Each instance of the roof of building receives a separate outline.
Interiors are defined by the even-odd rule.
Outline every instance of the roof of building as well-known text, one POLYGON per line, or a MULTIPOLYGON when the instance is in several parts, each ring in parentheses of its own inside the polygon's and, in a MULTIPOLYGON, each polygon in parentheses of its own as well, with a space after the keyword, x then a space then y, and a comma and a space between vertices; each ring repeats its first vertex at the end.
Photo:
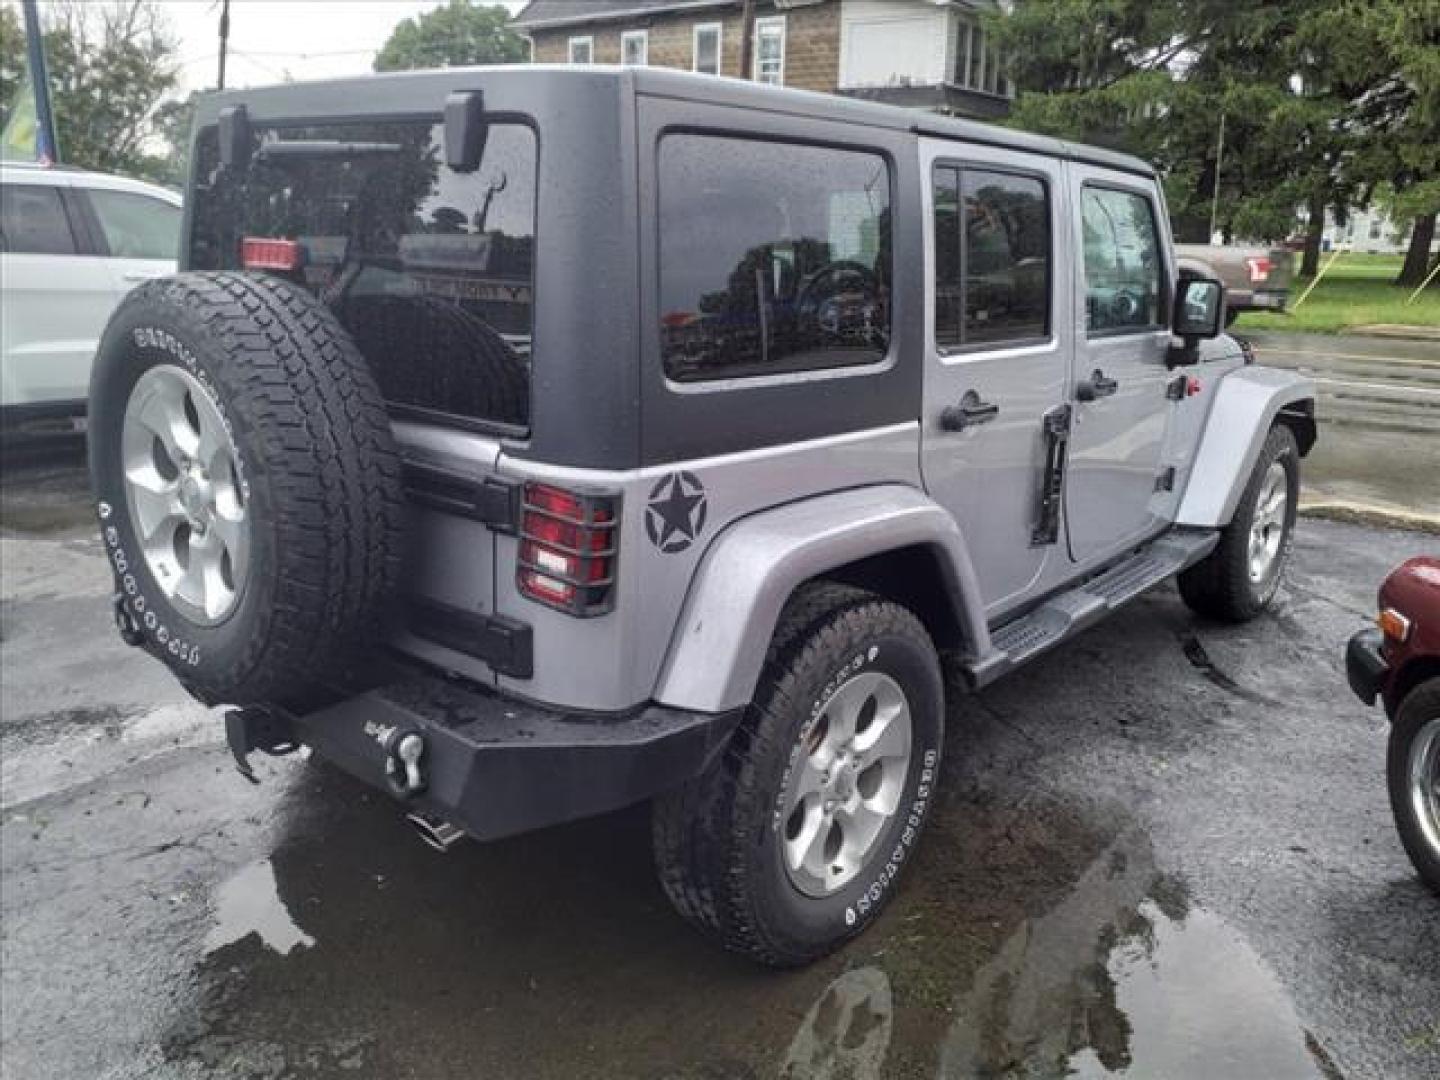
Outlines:
POLYGON ((529 4, 513 19, 511 25, 522 30, 529 30, 625 19, 692 9, 738 6, 738 0, 588 0, 584 3, 577 3, 573 0, 530 0, 529 4))

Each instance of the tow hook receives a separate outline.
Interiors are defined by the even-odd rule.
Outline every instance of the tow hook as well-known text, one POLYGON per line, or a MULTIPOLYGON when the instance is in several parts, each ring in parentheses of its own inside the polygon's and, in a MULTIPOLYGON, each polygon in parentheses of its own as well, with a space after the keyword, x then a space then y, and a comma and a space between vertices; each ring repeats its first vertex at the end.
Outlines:
POLYGON ((140 626, 126 605, 124 593, 116 592, 113 597, 114 609, 114 618, 121 638, 128 646, 139 646, 143 644, 144 637, 140 626))
POLYGON ((384 742, 386 780, 396 795, 406 799, 425 791, 426 782, 420 766, 427 747, 423 736, 412 730, 396 730, 384 742))
POLYGON ((293 728, 288 717, 267 709, 247 708, 228 711, 225 715, 225 726, 227 743, 239 773, 253 784, 260 784, 249 762, 249 753, 257 750, 270 756, 280 756, 294 752, 300 747, 293 734, 293 728))

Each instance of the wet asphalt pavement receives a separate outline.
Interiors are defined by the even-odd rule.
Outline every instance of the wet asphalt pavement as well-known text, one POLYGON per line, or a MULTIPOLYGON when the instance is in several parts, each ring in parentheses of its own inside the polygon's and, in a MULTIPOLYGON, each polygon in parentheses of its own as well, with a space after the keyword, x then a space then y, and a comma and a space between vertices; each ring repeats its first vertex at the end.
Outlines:
POLYGON ((878 926, 837 955, 804 971, 774 974, 713 950, 672 915, 651 875, 644 808, 491 845, 463 844, 444 857, 421 846, 391 803, 314 761, 264 760, 257 788, 230 768, 216 717, 184 699, 159 665, 119 642, 108 621, 108 582, 77 467, 42 463, 3 480, 0 721, 3 881, 0 932, 0 1070, 7 1080, 240 1077, 680 1077, 1039 1077, 1430 1078, 1440 1074, 1440 902, 1417 883, 1394 834, 1382 781, 1385 719, 1350 696, 1340 663, 1344 639, 1368 617, 1382 573, 1408 555, 1440 547, 1435 535, 1302 520, 1294 570, 1274 613, 1239 629, 1196 622, 1168 586, 983 695, 954 700, 942 797, 919 855, 878 926))

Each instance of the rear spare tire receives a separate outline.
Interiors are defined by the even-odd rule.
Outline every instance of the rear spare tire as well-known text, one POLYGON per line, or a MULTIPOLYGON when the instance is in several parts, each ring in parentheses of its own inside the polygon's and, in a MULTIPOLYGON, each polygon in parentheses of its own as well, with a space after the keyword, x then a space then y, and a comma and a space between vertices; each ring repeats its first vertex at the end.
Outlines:
POLYGON ((184 274, 151 282, 132 291, 115 311, 100 344, 91 381, 89 409, 89 464, 104 543, 117 581, 120 621, 148 650, 168 664, 196 697, 206 702, 311 707, 352 687, 387 628, 400 583, 404 502, 400 462, 378 386, 355 344, 324 304, 279 279, 223 274, 184 274))

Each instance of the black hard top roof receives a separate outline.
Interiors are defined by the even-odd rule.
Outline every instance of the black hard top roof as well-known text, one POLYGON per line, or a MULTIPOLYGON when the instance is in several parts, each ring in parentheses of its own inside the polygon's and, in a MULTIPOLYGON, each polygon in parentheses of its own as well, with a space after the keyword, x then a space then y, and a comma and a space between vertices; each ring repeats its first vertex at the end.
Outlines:
POLYGON ((774 87, 734 78, 699 74, 658 67, 518 64, 382 74, 214 93, 202 98, 196 122, 212 123, 221 106, 245 103, 261 116, 312 115, 328 112, 336 116, 395 110, 410 111, 423 101, 438 113, 445 93, 483 75, 486 85, 501 81, 523 95, 527 84, 554 93, 574 79, 576 89, 594 89, 597 82, 630 80, 638 94, 736 107, 890 129, 1074 160, 1152 177, 1155 169, 1139 158, 1098 147, 1041 136, 985 123, 834 95, 774 87))

